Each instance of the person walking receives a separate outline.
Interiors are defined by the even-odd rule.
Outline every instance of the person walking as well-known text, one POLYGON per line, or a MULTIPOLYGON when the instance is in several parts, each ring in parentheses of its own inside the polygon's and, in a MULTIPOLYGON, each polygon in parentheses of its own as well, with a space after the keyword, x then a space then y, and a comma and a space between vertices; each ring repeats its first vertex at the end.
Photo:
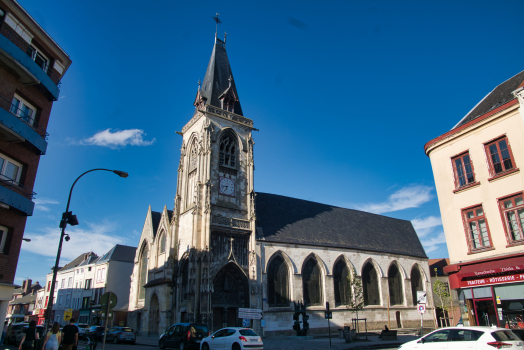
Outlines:
POLYGON ((36 321, 31 321, 28 328, 24 328, 22 331, 24 334, 20 343, 19 350, 31 350, 33 349, 35 344, 35 340, 39 340, 39 335, 37 331, 36 330, 36 321))
POLYGON ((72 350, 77 347, 78 341, 78 328, 75 324, 74 326, 75 320, 76 319, 72 318, 71 318, 68 325, 66 325, 63 329, 62 334, 63 332, 62 350, 72 350))
POLYGON ((8 321, 6 320, 4 323, 2 334, 0 341, 0 346, 2 346, 5 338, 7 334, 8 325, 8 321))
POLYGON ((53 325, 52 329, 48 332, 45 338, 42 348, 42 350, 58 350, 59 346, 61 342, 61 334, 58 321, 57 323, 56 321, 53 325))

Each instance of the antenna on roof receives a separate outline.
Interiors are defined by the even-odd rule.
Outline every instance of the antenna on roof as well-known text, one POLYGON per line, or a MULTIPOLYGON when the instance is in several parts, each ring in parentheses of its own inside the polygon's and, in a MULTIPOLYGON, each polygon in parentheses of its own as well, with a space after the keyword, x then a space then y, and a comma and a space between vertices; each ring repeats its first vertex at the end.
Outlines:
POLYGON ((224 32, 224 45, 225 47, 227 36, 227 32, 224 32))
POLYGON ((198 89, 199 91, 201 87, 201 83, 202 85, 200 78, 198 81, 198 89))
POLYGON ((217 36, 218 29, 218 25, 222 23, 220 20, 218 16, 221 14, 217 13, 216 12, 216 17, 211 17, 215 20, 216 24, 216 28, 215 37, 217 36))

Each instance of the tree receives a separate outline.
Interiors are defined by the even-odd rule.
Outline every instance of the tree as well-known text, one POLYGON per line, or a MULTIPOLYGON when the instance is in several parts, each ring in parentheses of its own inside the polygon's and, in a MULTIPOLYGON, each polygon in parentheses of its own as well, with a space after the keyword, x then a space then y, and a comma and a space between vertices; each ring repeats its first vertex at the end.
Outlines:
POLYGON ((452 302, 451 297, 449 290, 448 284, 438 280, 434 283, 433 287, 435 307, 440 307, 443 311, 449 315, 449 311, 452 310, 451 303, 452 302))
POLYGON ((348 297, 348 303, 347 308, 348 310, 356 313, 357 322, 356 323, 357 330, 356 331, 358 335, 358 312, 364 308, 364 297, 363 288, 361 280, 356 277, 356 274, 353 270, 353 273, 348 273, 347 280, 348 289, 347 287, 348 297))

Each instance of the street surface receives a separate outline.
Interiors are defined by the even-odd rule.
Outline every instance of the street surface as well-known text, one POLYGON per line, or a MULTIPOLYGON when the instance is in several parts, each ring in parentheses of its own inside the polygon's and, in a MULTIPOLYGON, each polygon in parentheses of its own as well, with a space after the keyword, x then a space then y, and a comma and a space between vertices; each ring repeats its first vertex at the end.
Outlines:
MULTIPOLYGON (((397 342, 390 342, 395 344, 388 345, 378 339, 378 337, 370 337, 369 342, 345 343, 344 339, 332 338, 331 341, 332 345, 330 349, 329 338, 319 338, 308 340, 303 340, 291 339, 287 337, 269 337, 263 338, 264 346, 264 350, 317 350, 321 349, 346 350, 356 349, 371 345, 380 346, 382 342, 384 347, 373 348, 378 350, 385 349, 396 349, 400 343, 406 342, 417 338, 416 336, 408 335, 400 335, 397 342)), ((126 344, 116 344, 110 343, 105 345, 105 350, 148 350, 159 349, 158 344, 158 337, 142 337, 138 336, 136 345, 126 344)), ((17 350, 18 348, 12 345, 5 345, 0 347, 0 350, 17 350)), ((78 346, 78 350, 85 350, 86 346, 86 342, 81 341, 78 346)), ((98 343, 96 350, 103 350, 102 343, 98 343)))

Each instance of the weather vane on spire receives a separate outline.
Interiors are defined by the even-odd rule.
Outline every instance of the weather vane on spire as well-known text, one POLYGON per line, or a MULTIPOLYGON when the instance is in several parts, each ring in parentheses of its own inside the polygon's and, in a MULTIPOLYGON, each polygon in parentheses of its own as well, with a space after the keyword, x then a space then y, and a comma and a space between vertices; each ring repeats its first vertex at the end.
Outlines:
POLYGON ((218 32, 218 25, 221 24, 222 24, 222 23, 219 18, 218 16, 221 14, 217 13, 216 12, 216 17, 211 17, 215 20, 216 24, 216 35, 218 32))

